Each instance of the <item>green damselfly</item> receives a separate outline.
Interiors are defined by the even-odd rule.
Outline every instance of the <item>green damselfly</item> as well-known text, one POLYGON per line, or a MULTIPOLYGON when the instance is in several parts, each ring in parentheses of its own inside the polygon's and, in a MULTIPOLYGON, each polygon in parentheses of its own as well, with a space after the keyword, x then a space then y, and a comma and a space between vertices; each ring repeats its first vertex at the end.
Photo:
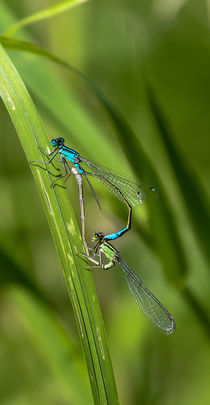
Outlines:
POLYGON ((80 255, 87 258, 90 262, 95 264, 89 267, 100 267, 105 270, 112 268, 116 264, 118 264, 124 274, 130 291, 137 304, 145 315, 150 321, 155 326, 163 333, 167 335, 174 333, 175 329, 175 323, 173 317, 168 311, 160 302, 149 290, 121 257, 119 251, 112 245, 104 234, 100 232, 94 234, 93 239, 96 243, 92 251, 92 256, 80 255), (105 265, 104 258, 108 260, 108 261, 105 265))

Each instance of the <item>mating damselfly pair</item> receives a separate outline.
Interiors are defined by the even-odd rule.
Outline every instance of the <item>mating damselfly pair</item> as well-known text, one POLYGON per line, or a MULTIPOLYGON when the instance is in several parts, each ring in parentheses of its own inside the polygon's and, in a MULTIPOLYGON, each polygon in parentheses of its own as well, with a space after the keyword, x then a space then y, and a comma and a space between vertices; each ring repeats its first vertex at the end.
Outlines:
POLYGON ((148 195, 154 195, 156 192, 154 187, 147 186, 139 181, 123 175, 114 172, 81 156, 78 152, 64 144, 64 138, 61 137, 51 140, 51 145, 54 149, 49 155, 44 149, 40 148, 43 153, 50 158, 48 161, 35 161, 32 163, 41 164, 50 164, 57 155, 59 155, 64 168, 64 173, 56 180, 52 182, 51 186, 54 186, 62 178, 66 180, 73 174, 78 185, 80 206, 80 215, 81 221, 82 239, 86 254, 80 256, 84 256, 87 260, 95 265, 94 267, 100 267, 106 270, 112 267, 117 263, 123 271, 130 291, 140 308, 149 320, 165 334, 170 334, 174 332, 175 328, 175 324, 173 318, 163 305, 157 299, 143 284, 124 261, 121 257, 119 253, 110 242, 124 235, 131 227, 132 207, 140 205, 148 195), (92 253, 88 247, 85 234, 85 211, 83 187, 83 178, 85 178, 100 208, 100 204, 90 181, 91 177, 96 179, 106 186, 108 190, 125 203, 128 209, 128 218, 126 227, 119 231, 105 236, 102 232, 96 233, 94 238, 97 242, 92 253), (103 257, 108 259, 108 264, 103 264, 103 257))

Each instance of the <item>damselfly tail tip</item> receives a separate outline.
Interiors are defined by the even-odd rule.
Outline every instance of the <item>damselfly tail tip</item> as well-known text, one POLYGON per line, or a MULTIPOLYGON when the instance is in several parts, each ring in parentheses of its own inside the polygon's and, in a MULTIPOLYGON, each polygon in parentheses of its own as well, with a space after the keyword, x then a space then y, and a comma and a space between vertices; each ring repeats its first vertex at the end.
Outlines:
POLYGON ((176 325, 174 320, 172 316, 170 314, 169 320, 170 318, 170 326, 165 329, 164 332, 166 335, 171 335, 175 332, 176 328, 176 325))

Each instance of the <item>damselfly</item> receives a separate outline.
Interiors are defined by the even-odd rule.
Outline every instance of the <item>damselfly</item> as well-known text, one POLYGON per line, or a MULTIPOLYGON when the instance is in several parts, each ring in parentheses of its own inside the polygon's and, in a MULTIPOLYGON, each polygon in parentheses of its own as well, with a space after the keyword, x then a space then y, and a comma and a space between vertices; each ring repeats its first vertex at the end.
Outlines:
POLYGON ((105 270, 112 268, 116 263, 119 265, 123 272, 127 282, 130 291, 133 297, 140 308, 144 314, 151 322, 155 326, 163 333, 167 335, 174 333, 175 329, 175 323, 173 318, 166 308, 162 305, 158 299, 149 291, 127 264, 121 257, 119 251, 113 246, 112 246, 103 233, 99 232, 94 234, 93 240, 97 242, 93 249, 93 256, 82 255, 80 256, 84 256, 90 261, 96 265, 90 267, 100 267, 105 270), (104 256, 108 261, 105 265, 103 262, 104 256))
MULTIPOLYGON (((100 208, 100 205, 92 186, 88 178, 90 176, 102 182, 115 196, 124 201, 128 209, 128 217, 127 226, 118 232, 109 235, 109 240, 114 240, 118 238, 128 231, 131 227, 132 206, 141 205, 144 200, 146 195, 149 194, 154 195, 155 191, 154 187, 150 187, 145 185, 139 181, 123 175, 115 173, 104 167, 90 161, 83 157, 76 151, 64 145, 65 140, 61 137, 51 140, 51 145, 55 148, 49 155, 44 149, 40 148, 42 152, 50 158, 47 162, 39 161, 34 161, 35 163, 50 164, 59 153, 62 164, 63 164, 65 173, 58 179, 53 182, 52 186, 56 184, 62 178, 68 179, 71 173, 75 175, 79 187, 80 203, 80 208, 84 214, 83 185, 82 176, 84 176, 90 187, 100 208), (69 162, 73 164, 73 168, 69 166, 69 162)), ((85 230, 84 217, 81 213, 82 231, 82 238, 85 246, 87 246, 85 239, 85 230)))

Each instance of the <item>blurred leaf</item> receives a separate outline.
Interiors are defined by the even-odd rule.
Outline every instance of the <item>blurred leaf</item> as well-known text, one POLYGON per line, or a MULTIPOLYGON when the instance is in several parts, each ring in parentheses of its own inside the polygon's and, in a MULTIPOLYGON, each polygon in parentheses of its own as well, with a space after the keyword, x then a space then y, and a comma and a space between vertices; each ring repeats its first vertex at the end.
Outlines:
POLYGON ((66 11, 71 8, 81 4, 89 0, 66 0, 39 12, 31 15, 21 20, 20 20, 15 24, 10 27, 5 33, 6 36, 10 36, 14 35, 17 31, 26 26, 36 22, 50 18, 51 18, 66 11))
POLYGON ((46 300, 49 304, 49 299, 44 295, 35 281, 32 277, 29 277, 28 273, 24 272, 24 270, 14 261, 12 257, 8 254, 1 248, 0 249, 0 287, 3 288, 11 284, 19 284, 29 289, 30 290, 45 302, 46 300))
POLYGON ((9 38, 5 36, 0 36, 0 40, 3 46, 8 49, 19 50, 45 57, 51 60, 52 61, 57 63, 67 68, 72 70, 72 72, 73 72, 80 76, 80 77, 85 79, 85 76, 75 68, 68 63, 56 56, 50 52, 33 44, 29 42, 11 38, 9 38))
POLYGON ((151 87, 147 85, 149 99, 151 108, 158 128, 166 149, 169 156, 182 193, 182 196, 185 202, 188 214, 197 239, 201 249, 210 263, 210 212, 207 206, 209 207, 209 200, 205 191, 193 170, 188 167, 186 162, 180 152, 178 152, 172 141, 173 137, 170 128, 151 87))
MULTIPOLYGON (((55 174, 55 169, 51 166, 50 173, 43 167, 36 165, 30 165, 45 209, 46 214, 64 273, 66 283, 72 303, 86 358, 95 403, 117 403, 117 395, 109 353, 102 319, 96 295, 91 273, 81 268, 81 260, 77 254, 81 249, 81 238, 79 234, 73 211, 69 202, 66 191, 63 187, 50 187, 51 181, 50 174, 55 174)), ((28 160, 31 161, 44 159, 38 148, 39 145, 47 149, 48 145, 48 140, 40 119, 29 95, 17 71, 2 47, 0 47, 0 93, 18 134, 28 160)))
POLYGON ((199 301, 198 297, 186 286, 182 291, 182 295, 184 299, 185 299, 187 303, 193 311, 197 318, 197 319, 204 329, 206 334, 207 334, 208 338, 210 338, 210 318, 206 311, 202 306, 199 301))
POLYGON ((76 405, 79 404, 81 405, 92 404, 91 392, 89 387, 88 380, 84 373, 82 359, 79 354, 78 348, 62 328, 57 320, 52 314, 44 305, 43 303, 23 289, 15 288, 7 289, 7 294, 15 307, 17 311, 21 311, 21 320, 23 320, 26 327, 37 350, 41 353, 43 360, 48 366, 51 371, 55 376, 56 380, 60 381, 64 390, 64 394, 71 403, 76 405))

